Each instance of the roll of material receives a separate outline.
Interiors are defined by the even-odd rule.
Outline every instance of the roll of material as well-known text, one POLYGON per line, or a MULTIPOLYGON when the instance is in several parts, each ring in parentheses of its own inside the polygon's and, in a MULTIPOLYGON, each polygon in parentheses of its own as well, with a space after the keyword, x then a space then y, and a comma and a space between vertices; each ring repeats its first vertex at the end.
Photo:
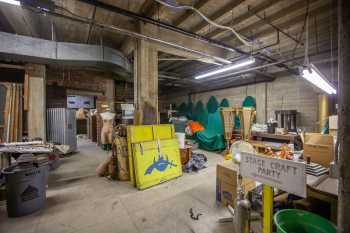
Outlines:
POLYGON ((184 149, 185 147, 185 133, 175 133, 179 141, 179 143, 180 149, 184 149))

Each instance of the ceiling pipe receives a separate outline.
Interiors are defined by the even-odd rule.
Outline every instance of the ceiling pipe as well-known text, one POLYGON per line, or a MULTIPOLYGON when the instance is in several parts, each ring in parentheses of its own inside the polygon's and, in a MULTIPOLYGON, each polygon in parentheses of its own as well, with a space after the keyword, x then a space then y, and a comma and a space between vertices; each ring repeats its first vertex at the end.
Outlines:
MULTIPOLYGON (((245 56, 251 56, 251 53, 242 50, 236 47, 231 46, 213 39, 182 29, 177 27, 146 16, 143 16, 133 12, 117 7, 113 5, 107 4, 97 0, 77 0, 88 4, 119 14, 135 19, 148 23, 180 33, 217 47, 225 49, 229 51, 238 53, 245 56)), ((276 60, 267 55, 266 55, 259 52, 253 55, 259 60, 264 61, 275 62, 276 60)), ((284 64, 281 63, 276 66, 287 69, 291 74, 298 75, 290 68, 284 64)))
MULTIPOLYGON (((100 28, 117 32, 128 36, 146 40, 148 41, 157 43, 172 47, 178 49, 196 54, 204 57, 209 58, 218 62, 224 63, 227 64, 232 62, 227 59, 215 56, 196 50, 185 47, 181 45, 170 42, 164 41, 159 39, 144 35, 140 33, 135 32, 115 26, 107 24, 99 23, 95 21, 93 21, 93 25, 100 28)), ((41 9, 33 9, 29 7, 22 6, 36 13, 44 15, 50 15, 56 17, 62 18, 76 22, 89 25, 91 22, 91 20, 81 17, 78 18, 65 15, 60 13, 49 11, 45 11, 41 9)))
POLYGON ((248 53, 244 52, 244 51, 226 44, 206 37, 180 28, 167 23, 156 20, 152 18, 135 13, 131 11, 126 10, 113 5, 107 4, 103 2, 95 0, 77 0, 79 1, 91 5, 119 14, 148 23, 173 31, 192 37, 204 42, 220 48, 221 48, 234 52, 247 55, 248 53))

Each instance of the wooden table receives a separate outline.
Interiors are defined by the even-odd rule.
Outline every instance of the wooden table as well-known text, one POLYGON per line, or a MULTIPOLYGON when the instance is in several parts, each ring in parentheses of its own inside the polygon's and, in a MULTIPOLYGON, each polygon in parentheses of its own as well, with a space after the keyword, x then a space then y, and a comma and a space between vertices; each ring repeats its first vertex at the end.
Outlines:
POLYGON ((261 149, 264 150, 269 147, 273 150, 281 150, 281 146, 283 145, 282 143, 268 142, 264 141, 250 140, 249 141, 249 142, 258 152, 260 148, 261 149))
POLYGON ((282 141, 288 143, 294 143, 295 139, 297 135, 293 134, 287 134, 283 135, 275 134, 260 132, 256 132, 252 131, 251 135, 256 139, 254 140, 263 141, 275 140, 282 141))
POLYGON ((331 178, 327 175, 316 177, 311 175, 307 175, 307 196, 313 198, 329 203, 331 208, 331 214, 330 218, 332 222, 336 224, 337 220, 337 216, 338 194, 338 179, 332 178, 331 178))

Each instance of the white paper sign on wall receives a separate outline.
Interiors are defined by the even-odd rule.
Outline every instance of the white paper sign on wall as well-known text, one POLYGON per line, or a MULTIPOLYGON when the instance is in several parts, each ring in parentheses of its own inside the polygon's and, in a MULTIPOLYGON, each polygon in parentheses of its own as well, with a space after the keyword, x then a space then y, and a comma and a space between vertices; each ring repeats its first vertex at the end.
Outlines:
POLYGON ((306 198, 306 171, 305 173, 306 166, 303 162, 298 162, 282 159, 262 156, 254 154, 248 153, 241 153, 242 156, 240 166, 240 174, 244 177, 248 177, 257 181, 296 195, 302 197, 306 198))

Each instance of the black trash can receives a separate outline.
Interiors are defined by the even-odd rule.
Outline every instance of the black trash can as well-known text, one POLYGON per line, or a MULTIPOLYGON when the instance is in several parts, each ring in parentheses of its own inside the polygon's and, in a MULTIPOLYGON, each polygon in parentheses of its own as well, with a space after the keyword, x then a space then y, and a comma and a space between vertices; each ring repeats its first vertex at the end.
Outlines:
POLYGON ((36 211, 41 209, 45 206, 46 198, 46 186, 48 174, 48 163, 43 163, 39 164, 33 164, 33 166, 23 167, 17 166, 13 166, 3 169, 2 173, 5 175, 6 185, 7 190, 6 194, 7 202, 7 211, 9 217, 18 217, 30 214, 36 211))

